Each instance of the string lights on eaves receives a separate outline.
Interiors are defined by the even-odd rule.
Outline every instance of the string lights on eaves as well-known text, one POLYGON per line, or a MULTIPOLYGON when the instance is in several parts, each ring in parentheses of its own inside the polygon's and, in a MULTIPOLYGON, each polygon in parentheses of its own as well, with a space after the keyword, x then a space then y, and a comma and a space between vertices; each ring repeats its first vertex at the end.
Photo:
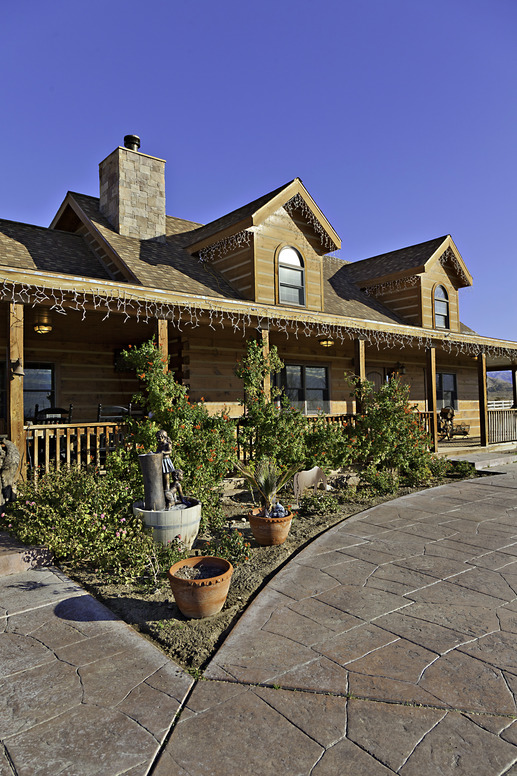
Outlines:
POLYGON ((145 323, 160 319, 169 321, 178 331, 191 330, 204 325, 213 330, 229 328, 236 334, 244 338, 253 334, 258 330, 270 330, 297 339, 301 336, 317 340, 325 338, 342 344, 346 341, 361 339, 378 350, 416 347, 426 349, 438 344, 448 353, 475 357, 483 353, 490 357, 503 357, 510 361, 515 360, 516 351, 510 348, 484 345, 456 339, 450 334, 439 340, 421 332, 412 334, 390 330, 380 330, 354 325, 342 325, 327 323, 308 313, 302 318, 286 311, 280 316, 277 311, 262 307, 253 307, 248 311, 226 309, 205 297, 202 302, 188 302, 174 303, 140 298, 126 291, 121 292, 93 290, 86 292, 77 290, 16 283, 4 279, 0 287, 0 300, 33 307, 44 303, 49 310, 66 316, 70 310, 79 312, 84 321, 88 312, 97 311, 105 314, 101 320, 105 321, 113 314, 122 315, 124 324, 132 318, 145 323))

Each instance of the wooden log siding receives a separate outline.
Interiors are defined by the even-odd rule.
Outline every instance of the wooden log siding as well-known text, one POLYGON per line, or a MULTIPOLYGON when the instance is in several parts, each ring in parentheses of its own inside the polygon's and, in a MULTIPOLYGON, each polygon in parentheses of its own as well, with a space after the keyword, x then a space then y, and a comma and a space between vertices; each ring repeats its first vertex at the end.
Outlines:
POLYGON ((305 221, 301 221, 296 224, 282 207, 265 221, 263 227, 255 235, 255 301, 267 304, 276 304, 278 300, 278 275, 277 256, 279 247, 287 245, 293 245, 301 252, 304 263, 305 273, 305 291, 306 299, 305 310, 322 310, 322 270, 321 259, 311 243, 312 237, 310 228, 305 221))
POLYGON ((210 261, 206 271, 210 271, 209 266, 212 266, 223 275, 234 288, 246 299, 254 299, 255 286, 254 263, 254 235, 250 232, 250 244, 239 247, 234 250, 227 253, 220 257, 217 256, 210 261))
POLYGON ((517 410, 513 409, 494 409, 488 411, 488 443, 491 444, 517 441, 517 410))

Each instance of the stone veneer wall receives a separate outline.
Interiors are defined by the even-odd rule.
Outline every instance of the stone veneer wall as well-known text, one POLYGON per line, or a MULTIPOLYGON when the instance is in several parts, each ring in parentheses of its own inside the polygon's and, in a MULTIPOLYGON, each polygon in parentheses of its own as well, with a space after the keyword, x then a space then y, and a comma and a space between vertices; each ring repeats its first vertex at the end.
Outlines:
POLYGON ((165 179, 164 175, 165 161, 120 146, 99 165, 100 187, 100 209, 119 234, 140 239, 158 239, 165 240, 165 179))

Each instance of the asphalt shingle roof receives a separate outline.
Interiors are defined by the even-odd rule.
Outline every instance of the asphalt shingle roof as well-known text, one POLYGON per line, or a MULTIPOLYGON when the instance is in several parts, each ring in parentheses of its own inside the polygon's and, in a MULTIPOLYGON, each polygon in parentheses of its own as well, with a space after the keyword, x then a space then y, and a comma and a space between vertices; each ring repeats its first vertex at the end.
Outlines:
POLYGON ((73 193, 72 195, 85 214, 106 241, 110 244, 139 283, 147 287, 222 298, 239 298, 238 294, 223 276, 211 267, 207 268, 195 257, 190 255, 183 246, 195 240, 186 240, 185 234, 192 234, 190 227, 195 223, 172 218, 167 218, 167 227, 173 228, 165 243, 152 240, 141 241, 134 238, 119 235, 99 210, 99 198, 73 193))
POLYGON ((348 271, 350 264, 336 257, 324 256, 323 261, 324 295, 324 312, 334 315, 341 315, 364 320, 372 320, 392 323, 405 324, 403 320, 377 300, 361 291, 348 276, 348 271))
POLYGON ((347 265, 347 274, 350 280, 356 283, 372 280, 396 273, 423 267, 428 260, 446 239, 447 235, 421 243, 361 260, 352 262, 347 265))
POLYGON ((0 265, 23 269, 44 271, 82 276, 91 278, 109 280, 110 275, 104 266, 90 249, 81 235, 0 219, 0 265))

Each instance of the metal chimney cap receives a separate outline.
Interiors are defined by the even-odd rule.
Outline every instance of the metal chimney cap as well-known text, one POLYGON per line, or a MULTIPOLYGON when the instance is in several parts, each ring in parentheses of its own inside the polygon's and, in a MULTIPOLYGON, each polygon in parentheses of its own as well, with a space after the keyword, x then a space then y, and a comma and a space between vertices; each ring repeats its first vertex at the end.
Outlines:
POLYGON ((125 135, 124 138, 124 147, 137 152, 140 147, 140 140, 139 136, 135 135, 125 135))

